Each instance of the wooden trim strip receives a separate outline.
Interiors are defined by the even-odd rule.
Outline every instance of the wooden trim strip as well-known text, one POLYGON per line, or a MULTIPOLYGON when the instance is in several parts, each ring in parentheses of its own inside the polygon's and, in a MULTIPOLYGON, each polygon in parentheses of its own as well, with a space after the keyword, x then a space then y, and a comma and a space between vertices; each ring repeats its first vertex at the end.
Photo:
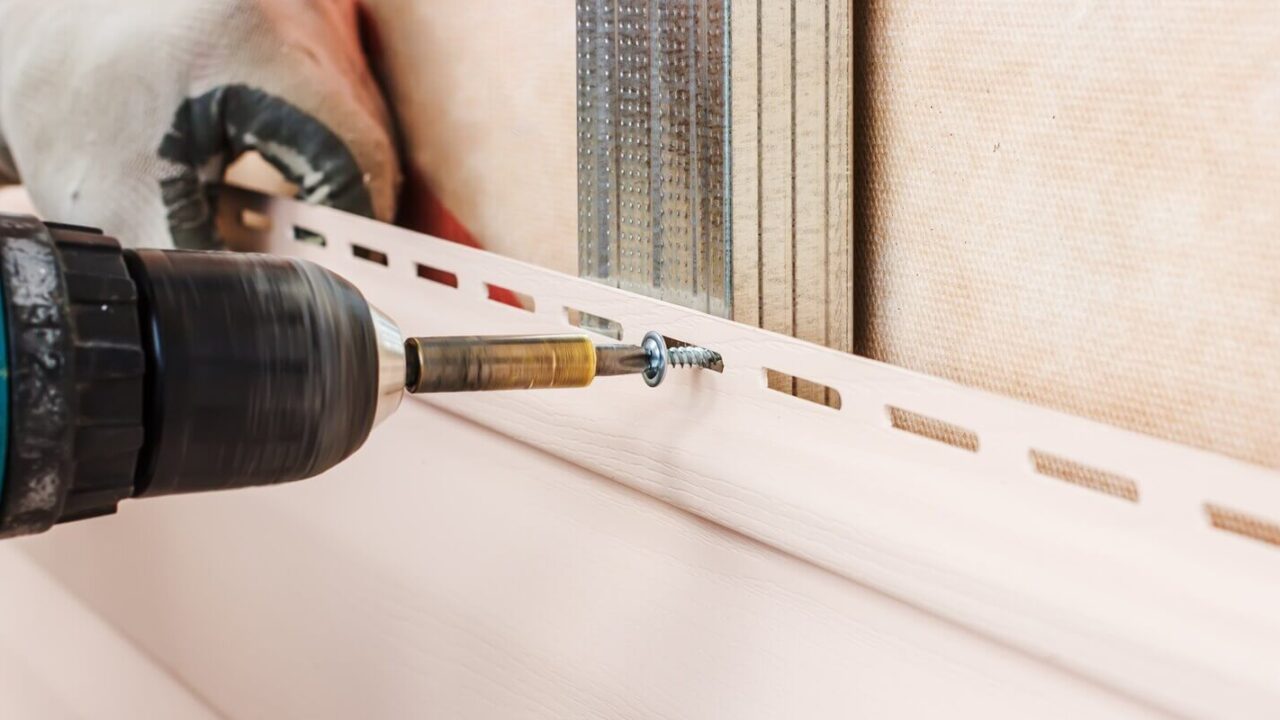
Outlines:
MULTIPOLYGON (((850 0, 756 0, 732 4, 732 109, 733 206, 734 320, 848 352, 853 351, 852 73, 852 8, 850 0)), ((808 400, 832 402, 816 384, 794 381, 789 389, 808 400)))

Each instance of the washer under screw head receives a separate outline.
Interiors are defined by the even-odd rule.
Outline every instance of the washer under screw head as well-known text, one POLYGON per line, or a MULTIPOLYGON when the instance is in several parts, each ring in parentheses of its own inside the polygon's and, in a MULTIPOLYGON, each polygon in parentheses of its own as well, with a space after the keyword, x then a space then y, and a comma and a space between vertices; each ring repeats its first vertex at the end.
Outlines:
POLYGON ((712 369, 721 364, 723 360, 719 354, 705 348, 693 346, 683 346, 669 349, 664 335, 652 330, 644 336, 641 346, 647 355, 648 364, 642 375, 649 387, 656 387, 662 383, 670 366, 712 369))
POLYGON ((655 331, 650 331, 644 336, 641 346, 646 353, 648 364, 643 373, 644 381, 651 387, 656 387, 662 383, 665 378, 670 359, 669 352, 664 336, 655 331))

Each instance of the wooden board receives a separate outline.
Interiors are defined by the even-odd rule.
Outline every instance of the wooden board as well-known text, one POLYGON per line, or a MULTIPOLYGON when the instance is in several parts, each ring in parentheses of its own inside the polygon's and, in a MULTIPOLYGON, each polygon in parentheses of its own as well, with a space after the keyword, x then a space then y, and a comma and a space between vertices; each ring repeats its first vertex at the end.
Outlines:
MULTIPOLYGON (((759 0, 733 4, 732 98, 734 319, 846 352, 853 351, 851 85, 852 81, 850 3, 819 0, 759 0)), ((778 377, 775 384, 790 388, 805 398, 831 402, 824 389, 811 382, 778 377)))
MULTIPOLYGON (((760 192, 760 327, 789 335, 795 332, 795 245, 793 241, 795 229, 794 105, 794 39, 792 33, 792 0, 761 0, 759 8, 760 36, 760 118, 759 122, 760 192)), ((735 152, 751 152, 750 148, 735 147, 735 152)))
POLYGON ((826 76, 824 85, 826 130, 824 147, 826 286, 824 302, 826 321, 824 346, 854 352, 855 307, 854 302, 854 168, 853 85, 855 81, 853 55, 853 0, 828 0, 825 39, 826 76))
POLYGON ((763 244, 762 228, 761 135, 761 110, 759 99, 763 81, 760 68, 760 8, 757 0, 733 3, 730 14, 731 61, 731 197, 733 316, 735 320, 759 328, 762 322, 761 256, 763 244))

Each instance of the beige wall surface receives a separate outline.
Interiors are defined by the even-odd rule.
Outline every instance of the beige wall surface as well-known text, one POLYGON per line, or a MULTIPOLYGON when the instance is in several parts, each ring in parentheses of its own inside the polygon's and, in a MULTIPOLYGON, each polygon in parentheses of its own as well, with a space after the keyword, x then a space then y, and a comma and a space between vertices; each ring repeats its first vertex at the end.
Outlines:
POLYGON ((576 194, 575 6, 572 0, 368 0, 370 18, 381 41, 387 89, 401 121, 404 146, 411 164, 410 182, 424 181, 486 249, 569 273, 577 273, 576 194))
POLYGON ((1265 464, 1280 464, 1274 430, 1280 423, 1280 5, 1271 0, 1102 3, 1004 0, 979 3, 875 2, 863 8, 865 110, 856 120, 863 124, 859 298, 861 351, 879 359, 1265 464))

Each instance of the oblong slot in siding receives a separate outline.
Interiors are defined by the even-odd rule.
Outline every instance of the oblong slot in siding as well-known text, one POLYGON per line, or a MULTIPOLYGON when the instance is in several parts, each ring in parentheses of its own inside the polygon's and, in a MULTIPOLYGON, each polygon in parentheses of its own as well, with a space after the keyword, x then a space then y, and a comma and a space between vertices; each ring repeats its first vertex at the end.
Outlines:
POLYGON ((1139 501, 1139 491, 1137 483, 1131 479, 1052 454, 1032 449, 1029 456, 1037 473, 1064 481, 1072 484, 1133 502, 1139 501))
POLYGON ((892 426, 897 429, 975 453, 979 448, 979 438, 976 433, 960 426, 941 420, 893 406, 886 406, 892 426))
POLYGON ((486 295, 489 300, 533 313, 536 309, 536 300, 530 295, 491 283, 485 283, 486 295))
POLYGON ((417 276, 428 281, 454 288, 458 288, 458 277, 455 273, 439 268, 419 263, 415 265, 417 276))
POLYGON ((818 382, 802 378, 765 367, 766 384, 770 390, 793 396, 798 399, 835 410, 842 409, 842 398, 839 392, 835 389, 818 382), (797 392, 797 388, 805 388, 806 392, 797 392))
POLYGON ((353 255, 364 260, 385 266, 389 264, 389 258, 386 253, 362 245, 352 244, 352 251, 353 255))
POLYGON ((619 341, 623 338, 623 325, 617 321, 574 308, 566 306, 564 309, 567 322, 572 326, 619 341))
POLYGON ((1239 535, 1280 548, 1280 524, 1253 515, 1228 508, 1212 503, 1205 503, 1204 508, 1212 526, 1218 529, 1239 535))

